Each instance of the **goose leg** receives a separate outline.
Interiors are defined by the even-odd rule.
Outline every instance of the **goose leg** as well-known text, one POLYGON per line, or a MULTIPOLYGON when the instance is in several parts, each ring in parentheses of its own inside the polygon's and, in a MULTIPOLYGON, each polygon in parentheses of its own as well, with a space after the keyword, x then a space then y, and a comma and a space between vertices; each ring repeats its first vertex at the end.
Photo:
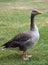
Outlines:
POLYGON ((23 52, 23 60, 29 60, 29 58, 26 53, 27 52, 23 52))
POLYGON ((28 59, 32 57, 32 55, 27 55, 26 52, 23 52, 23 60, 30 60, 28 59))
POLYGON ((30 58, 33 56, 31 55, 26 55, 30 58))

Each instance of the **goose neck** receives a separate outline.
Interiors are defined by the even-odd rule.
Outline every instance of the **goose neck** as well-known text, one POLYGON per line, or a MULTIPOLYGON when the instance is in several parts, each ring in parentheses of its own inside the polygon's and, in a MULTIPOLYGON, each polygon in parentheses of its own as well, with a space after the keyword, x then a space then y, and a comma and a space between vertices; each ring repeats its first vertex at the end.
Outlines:
POLYGON ((34 21, 34 17, 35 16, 31 15, 31 21, 30 30, 33 30, 35 25, 34 21))

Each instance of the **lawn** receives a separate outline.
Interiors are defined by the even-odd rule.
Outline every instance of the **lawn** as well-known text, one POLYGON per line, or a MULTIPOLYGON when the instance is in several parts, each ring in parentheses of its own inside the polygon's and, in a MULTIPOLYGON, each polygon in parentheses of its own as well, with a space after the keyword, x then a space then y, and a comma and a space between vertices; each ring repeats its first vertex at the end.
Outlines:
POLYGON ((48 0, 0 0, 0 65, 48 65, 48 0), (41 15, 36 16, 35 21, 39 29, 40 35, 40 39, 38 43, 34 46, 28 50, 27 51, 28 54, 32 54, 32 58, 30 60, 26 61, 23 60, 21 54, 22 54, 19 50, 15 49, 8 49, 3 51, 1 45, 3 44, 12 38, 19 33, 23 31, 31 29, 30 28, 30 16, 31 12, 34 8, 35 9, 43 11, 43 14, 41 15))

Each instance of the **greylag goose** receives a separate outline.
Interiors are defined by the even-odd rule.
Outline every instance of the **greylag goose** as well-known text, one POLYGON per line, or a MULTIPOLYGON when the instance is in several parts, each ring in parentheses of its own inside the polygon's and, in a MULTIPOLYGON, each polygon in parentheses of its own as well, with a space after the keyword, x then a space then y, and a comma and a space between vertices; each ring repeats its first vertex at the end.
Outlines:
POLYGON ((4 48, 14 48, 18 47, 20 51, 23 51, 23 58, 24 60, 28 60, 32 55, 28 55, 26 54, 26 50, 31 47, 35 44, 36 44, 36 43, 39 39, 39 32, 37 27, 34 21, 34 17, 38 14, 42 14, 42 12, 40 11, 33 10, 31 13, 31 21, 30 30, 22 32, 21 33, 17 35, 13 38, 1 46, 4 46, 4 48))

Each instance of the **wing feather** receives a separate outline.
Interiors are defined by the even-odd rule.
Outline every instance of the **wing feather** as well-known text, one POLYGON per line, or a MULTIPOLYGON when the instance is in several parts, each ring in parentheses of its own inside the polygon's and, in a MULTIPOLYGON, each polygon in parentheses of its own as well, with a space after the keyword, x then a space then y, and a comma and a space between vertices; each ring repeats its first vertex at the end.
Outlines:
POLYGON ((5 46, 5 48, 12 47, 16 47, 21 46, 26 44, 31 37, 32 36, 28 33, 30 32, 26 33, 27 32, 23 33, 25 32, 21 33, 16 36, 4 44, 3 46, 5 46))
POLYGON ((14 41, 23 42, 21 41, 26 41, 31 38, 31 35, 28 33, 21 33, 19 34, 12 39, 14 41))

